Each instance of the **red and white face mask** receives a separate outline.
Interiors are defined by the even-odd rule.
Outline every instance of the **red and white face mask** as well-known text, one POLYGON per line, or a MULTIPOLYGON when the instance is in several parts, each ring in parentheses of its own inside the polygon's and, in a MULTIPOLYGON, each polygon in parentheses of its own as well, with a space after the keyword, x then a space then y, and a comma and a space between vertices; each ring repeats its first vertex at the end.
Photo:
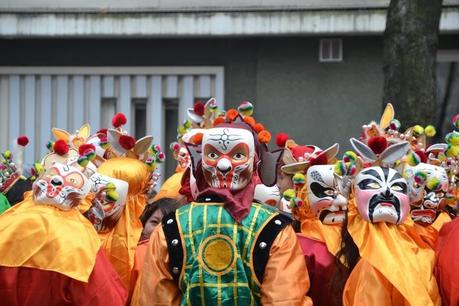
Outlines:
POLYGON ((35 203, 40 204, 54 205, 63 210, 68 210, 78 205, 88 194, 91 188, 91 184, 87 177, 78 169, 72 166, 66 164, 54 163, 33 185, 33 194, 35 203))
POLYGON ((220 189, 229 189, 233 191, 241 190, 251 181, 253 173, 255 152, 254 139, 252 133, 246 129, 224 127, 206 130, 203 136, 202 147, 202 166, 205 178, 209 186, 220 189))
POLYGON ((408 194, 408 188, 406 180, 395 170, 391 168, 381 167, 371 167, 363 170, 356 176, 354 184, 356 202, 358 210, 363 219, 372 223, 383 222, 397 224, 402 224, 409 214, 410 206, 410 202, 408 194))

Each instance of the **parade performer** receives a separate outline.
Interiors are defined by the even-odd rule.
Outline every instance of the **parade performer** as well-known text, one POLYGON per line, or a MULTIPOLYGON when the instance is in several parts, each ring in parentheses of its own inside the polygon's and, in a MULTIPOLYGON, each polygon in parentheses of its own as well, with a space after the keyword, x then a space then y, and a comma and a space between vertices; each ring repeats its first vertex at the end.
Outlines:
MULTIPOLYGON (((0 192, 8 199, 8 206, 13 206, 24 199, 24 192, 31 190, 31 181, 24 176, 23 152, 30 140, 24 135, 18 137, 16 140, 14 154, 9 150, 2 153, 0 157, 0 192)), ((31 174, 33 177, 36 173, 31 174)))
POLYGON ((374 122, 364 126, 361 140, 351 138, 351 144, 358 155, 362 166, 355 178, 353 185, 355 196, 349 202, 348 220, 343 231, 343 247, 337 256, 349 269, 349 275, 340 280, 346 280, 342 296, 343 305, 440 305, 441 301, 433 272, 434 260, 434 252, 420 237, 413 222, 409 217, 410 205, 407 181, 393 168, 410 149, 409 143, 401 140, 388 141, 385 131, 393 117, 393 110, 390 104, 385 111, 379 125, 374 122))
POLYGON ((146 136, 137 140, 121 128, 127 121, 123 114, 118 113, 113 117, 112 122, 115 128, 106 130, 108 145, 104 154, 106 160, 101 162, 97 169, 97 173, 106 177, 123 181, 127 183, 128 189, 125 201, 118 201, 102 210, 97 208, 98 203, 94 202, 90 209, 83 214, 93 223, 102 241, 102 247, 105 251, 109 259, 120 276, 125 288, 129 288, 131 272, 134 265, 134 255, 143 228, 139 218, 143 211, 146 204, 147 193, 151 186, 157 178, 154 174, 157 163, 164 161, 164 154, 159 147, 152 144, 153 136, 146 136))
POLYGON ((91 223, 79 213, 78 206, 91 190, 91 183, 74 159, 65 164, 55 162, 33 184, 33 194, 29 194, 23 202, 10 209, 0 216, 0 254, 0 299, 2 304, 11 306, 28 305, 89 305, 93 306, 102 305, 122 306, 126 302, 127 294, 117 274, 101 249, 101 244, 98 236, 91 223))
MULTIPOLYGON (((437 278, 443 304, 447 306, 458 305, 459 301, 459 289, 457 285, 457 276, 459 272, 459 266, 456 260, 457 255, 459 251, 459 246, 457 236, 459 233, 459 220, 456 219, 451 222, 444 225, 440 232, 436 246, 437 260, 435 274, 437 278)), ((459 175, 459 132, 453 131, 446 135, 444 149, 436 156, 438 163, 447 169, 449 180, 449 187, 450 193, 459 195, 458 181, 459 175)), ((459 130, 459 113, 452 118, 454 128, 459 130)))
POLYGON ((180 205, 180 203, 173 199, 169 198, 162 198, 157 201, 147 205, 140 218, 143 226, 143 229, 140 240, 137 246, 134 263, 134 267, 131 274, 130 285, 130 291, 129 293, 131 306, 139 305, 140 283, 141 276, 149 239, 151 234, 156 227, 161 224, 163 217, 175 211, 180 205))
POLYGON ((277 137, 276 142, 280 147, 285 147, 284 165, 281 166, 281 171, 292 177, 292 188, 284 191, 282 202, 287 204, 283 205, 284 210, 289 207, 295 219, 299 221, 300 227, 298 238, 307 264, 311 285, 308 294, 311 298, 314 305, 332 305, 333 300, 330 291, 330 281, 335 270, 335 254, 340 249, 341 234, 341 223, 344 218, 348 200, 349 186, 335 171, 335 157, 339 149, 339 145, 335 144, 324 150, 312 145, 306 146, 296 146, 292 140, 288 140, 288 135, 281 133, 277 137))
POLYGON ((254 172, 258 172, 265 185, 270 186, 275 183, 275 167, 279 155, 268 152, 265 143, 269 142, 270 134, 250 116, 251 110, 245 109, 242 118, 236 110, 227 110, 226 116, 217 118, 214 127, 203 132, 200 145, 189 147, 198 195, 196 201, 182 207, 172 214, 165 217, 161 226, 153 232, 147 252, 141 287, 141 305, 204 305, 208 304, 231 305, 311 305, 310 299, 305 296, 309 286, 306 266, 293 230, 289 225, 289 219, 277 213, 269 206, 252 203, 255 185, 253 178, 254 172))

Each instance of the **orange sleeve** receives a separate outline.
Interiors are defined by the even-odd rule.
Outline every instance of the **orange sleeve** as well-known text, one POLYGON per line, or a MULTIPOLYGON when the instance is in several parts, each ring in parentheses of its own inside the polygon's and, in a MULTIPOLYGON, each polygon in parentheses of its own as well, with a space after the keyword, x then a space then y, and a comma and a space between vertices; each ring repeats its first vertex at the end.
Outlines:
POLYGON ((165 237, 162 226, 158 226, 153 233, 152 232, 145 257, 144 268, 141 278, 140 291, 140 305, 148 306, 171 305, 180 305, 181 291, 175 283, 169 269, 169 256, 165 237))
POLYGON ((400 306, 409 305, 402 296, 385 277, 365 260, 361 259, 351 273, 345 285, 343 293, 343 306, 366 306, 370 305, 375 306, 400 306))
POLYGON ((275 240, 270 251, 270 256, 265 269, 264 279, 261 288, 261 305, 268 305, 284 306, 291 305, 312 305, 311 299, 306 296, 310 286, 308 273, 304 257, 292 226, 289 226, 281 231, 275 240))

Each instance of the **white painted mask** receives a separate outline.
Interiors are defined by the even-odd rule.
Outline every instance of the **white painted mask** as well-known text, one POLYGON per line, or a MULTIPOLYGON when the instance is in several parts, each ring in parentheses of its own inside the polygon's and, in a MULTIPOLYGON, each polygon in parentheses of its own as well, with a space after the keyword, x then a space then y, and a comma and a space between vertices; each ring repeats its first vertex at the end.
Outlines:
POLYGON ((210 187, 221 189, 229 189, 233 191, 241 190, 251 181, 253 173, 255 152, 254 141, 253 135, 250 131, 240 128, 222 127, 220 128, 213 128, 205 131, 203 136, 202 147, 202 166, 205 179, 210 187))
POLYGON ((349 189, 343 186, 342 178, 338 176, 334 173, 334 165, 317 165, 309 168, 307 172, 306 179, 308 185, 307 198, 312 212, 323 224, 338 224, 343 222, 345 218, 345 213, 347 209, 349 193, 349 189))

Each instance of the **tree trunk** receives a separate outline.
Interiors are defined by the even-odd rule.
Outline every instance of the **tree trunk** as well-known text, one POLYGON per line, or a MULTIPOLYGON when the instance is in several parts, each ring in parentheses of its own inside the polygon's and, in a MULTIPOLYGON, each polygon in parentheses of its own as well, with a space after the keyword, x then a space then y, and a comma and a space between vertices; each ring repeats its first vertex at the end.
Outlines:
POLYGON ((436 100, 436 87, 435 68, 438 39, 439 23, 441 12, 442 0, 391 0, 388 10, 384 40, 384 56, 383 60, 384 84, 383 105, 390 101, 395 107, 395 117, 400 120, 404 128, 417 124, 425 125, 434 124, 436 100))

